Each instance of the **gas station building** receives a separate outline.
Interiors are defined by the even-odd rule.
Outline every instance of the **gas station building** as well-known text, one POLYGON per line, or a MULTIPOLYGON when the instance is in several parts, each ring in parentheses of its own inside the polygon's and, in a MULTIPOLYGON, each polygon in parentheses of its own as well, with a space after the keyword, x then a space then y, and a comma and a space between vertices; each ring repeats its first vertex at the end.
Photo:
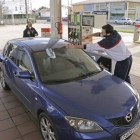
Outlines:
POLYGON ((139 10, 140 6, 140 0, 88 0, 86 1, 81 2, 74 4, 73 5, 73 13, 80 14, 106 14, 107 16, 107 20, 110 21, 111 21, 122 18, 130 18, 132 20, 136 20, 134 19, 140 18, 140 14, 139 10))

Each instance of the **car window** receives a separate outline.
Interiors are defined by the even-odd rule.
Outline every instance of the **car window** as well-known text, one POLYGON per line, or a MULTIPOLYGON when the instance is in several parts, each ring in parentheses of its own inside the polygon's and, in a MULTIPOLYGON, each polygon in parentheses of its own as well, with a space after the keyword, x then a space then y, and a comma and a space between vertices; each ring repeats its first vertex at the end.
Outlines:
POLYGON ((56 58, 54 59, 50 58, 46 52, 46 51, 34 53, 34 58, 37 69, 42 82, 48 82, 46 83, 53 82, 65 82, 72 81, 78 79, 83 78, 87 76, 90 76, 97 73, 101 71, 101 70, 97 63, 92 60, 83 50, 75 49, 69 49, 62 48, 58 49, 55 49, 53 50, 56 56, 56 58))
POLYGON ((14 63, 16 63, 16 59, 18 48, 17 50, 18 46, 19 45, 11 44, 10 44, 7 49, 5 53, 5 55, 11 59, 14 63))
POLYGON ((24 70, 28 70, 32 75, 33 71, 33 70, 31 62, 28 55, 24 50, 25 49, 19 48, 17 56, 17 65, 20 69, 24 71, 24 70))
POLYGON ((8 41, 5 46, 3 51, 3 55, 7 55, 7 51, 8 52, 7 50, 10 45, 11 45, 8 41))

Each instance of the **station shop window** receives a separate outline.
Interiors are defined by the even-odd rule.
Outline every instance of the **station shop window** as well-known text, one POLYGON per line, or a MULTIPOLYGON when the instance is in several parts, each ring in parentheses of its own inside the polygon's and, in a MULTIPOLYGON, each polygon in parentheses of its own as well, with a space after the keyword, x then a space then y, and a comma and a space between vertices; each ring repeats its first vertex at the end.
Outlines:
POLYGON ((110 16, 110 20, 115 20, 119 19, 124 18, 125 14, 124 16, 124 12, 123 14, 115 13, 111 13, 110 16))
POLYGON ((135 20, 135 14, 128 14, 128 18, 132 19, 130 20, 135 20))

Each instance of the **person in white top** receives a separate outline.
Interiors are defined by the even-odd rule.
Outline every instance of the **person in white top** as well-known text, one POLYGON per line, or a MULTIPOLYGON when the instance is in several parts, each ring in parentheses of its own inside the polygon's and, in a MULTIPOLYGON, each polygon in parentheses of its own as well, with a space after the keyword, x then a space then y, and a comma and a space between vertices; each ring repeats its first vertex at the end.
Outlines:
POLYGON ((103 51, 107 53, 110 58, 117 62, 115 67, 114 74, 116 76, 124 80, 130 84, 131 84, 131 82, 129 74, 131 68, 132 62, 132 57, 131 53, 125 45, 120 35, 117 31, 114 30, 113 26, 112 26, 109 24, 102 26, 102 31, 101 33, 99 32, 92 34, 86 37, 87 38, 89 38, 93 36, 101 36, 101 34, 104 38, 100 41, 96 43, 84 45, 78 45, 68 44, 67 47, 70 48, 74 48, 85 49, 89 51, 103 51))

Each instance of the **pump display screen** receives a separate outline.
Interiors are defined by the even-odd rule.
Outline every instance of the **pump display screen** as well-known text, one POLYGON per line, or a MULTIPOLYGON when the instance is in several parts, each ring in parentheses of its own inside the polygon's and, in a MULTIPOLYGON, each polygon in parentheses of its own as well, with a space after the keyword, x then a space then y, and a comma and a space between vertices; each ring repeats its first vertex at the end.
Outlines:
POLYGON ((82 18, 82 26, 92 26, 93 28, 94 24, 94 16, 87 15, 83 15, 82 18))

